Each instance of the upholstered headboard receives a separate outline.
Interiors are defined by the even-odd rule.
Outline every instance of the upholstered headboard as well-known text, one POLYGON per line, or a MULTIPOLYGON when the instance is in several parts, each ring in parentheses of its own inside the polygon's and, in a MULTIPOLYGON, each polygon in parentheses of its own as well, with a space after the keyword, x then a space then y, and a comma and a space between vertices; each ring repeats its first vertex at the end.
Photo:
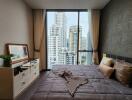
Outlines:
POLYGON ((124 61, 131 63, 132 63, 132 58, 124 57, 111 54, 106 54, 106 57, 110 57, 114 59, 126 60, 124 61))

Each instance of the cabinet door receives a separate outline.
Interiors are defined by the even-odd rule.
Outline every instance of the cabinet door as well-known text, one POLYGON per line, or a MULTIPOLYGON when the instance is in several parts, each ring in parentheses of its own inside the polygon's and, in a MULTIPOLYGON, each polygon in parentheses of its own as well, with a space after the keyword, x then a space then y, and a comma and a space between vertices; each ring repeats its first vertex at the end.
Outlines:
POLYGON ((25 71, 24 69, 22 73, 21 71, 18 75, 14 76, 14 97, 15 97, 29 85, 30 79, 29 81, 30 77, 30 70, 28 67, 25 71))
POLYGON ((29 81, 30 77, 30 69, 28 67, 28 69, 22 72, 21 87, 21 90, 25 89, 30 83, 30 79, 29 81))
POLYGON ((36 79, 39 75, 39 64, 34 64, 33 66, 32 64, 31 71, 31 80, 32 80, 36 79))
POLYGON ((13 83, 14 83, 13 86, 13 92, 15 98, 21 91, 21 85, 22 73, 17 74, 19 75, 14 76, 13 83))

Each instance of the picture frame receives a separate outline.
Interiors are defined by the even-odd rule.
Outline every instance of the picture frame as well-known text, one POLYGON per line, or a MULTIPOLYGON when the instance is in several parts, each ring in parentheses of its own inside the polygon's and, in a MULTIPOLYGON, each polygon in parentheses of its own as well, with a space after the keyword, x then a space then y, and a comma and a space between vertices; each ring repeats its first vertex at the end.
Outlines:
POLYGON ((7 44, 6 45, 7 49, 7 53, 10 55, 13 55, 13 57, 11 57, 11 64, 19 63, 20 62, 29 60, 29 56, 28 45, 26 44, 17 44, 13 43, 9 43, 7 44))

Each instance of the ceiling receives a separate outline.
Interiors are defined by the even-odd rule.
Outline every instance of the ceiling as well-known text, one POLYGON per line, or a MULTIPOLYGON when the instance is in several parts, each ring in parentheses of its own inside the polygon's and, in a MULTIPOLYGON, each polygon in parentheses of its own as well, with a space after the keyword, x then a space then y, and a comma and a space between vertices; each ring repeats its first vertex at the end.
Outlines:
POLYGON ((111 0, 25 0, 26 2, 31 8, 36 9, 101 9, 111 0))

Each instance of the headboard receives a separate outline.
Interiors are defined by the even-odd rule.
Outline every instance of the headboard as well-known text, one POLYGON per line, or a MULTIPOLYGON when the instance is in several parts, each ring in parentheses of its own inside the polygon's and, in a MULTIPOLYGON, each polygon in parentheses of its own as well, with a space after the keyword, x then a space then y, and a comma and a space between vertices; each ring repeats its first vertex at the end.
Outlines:
POLYGON ((110 57, 114 59, 126 60, 124 61, 131 63, 132 63, 132 58, 131 58, 120 56, 115 55, 111 54, 106 54, 106 57, 110 57))

